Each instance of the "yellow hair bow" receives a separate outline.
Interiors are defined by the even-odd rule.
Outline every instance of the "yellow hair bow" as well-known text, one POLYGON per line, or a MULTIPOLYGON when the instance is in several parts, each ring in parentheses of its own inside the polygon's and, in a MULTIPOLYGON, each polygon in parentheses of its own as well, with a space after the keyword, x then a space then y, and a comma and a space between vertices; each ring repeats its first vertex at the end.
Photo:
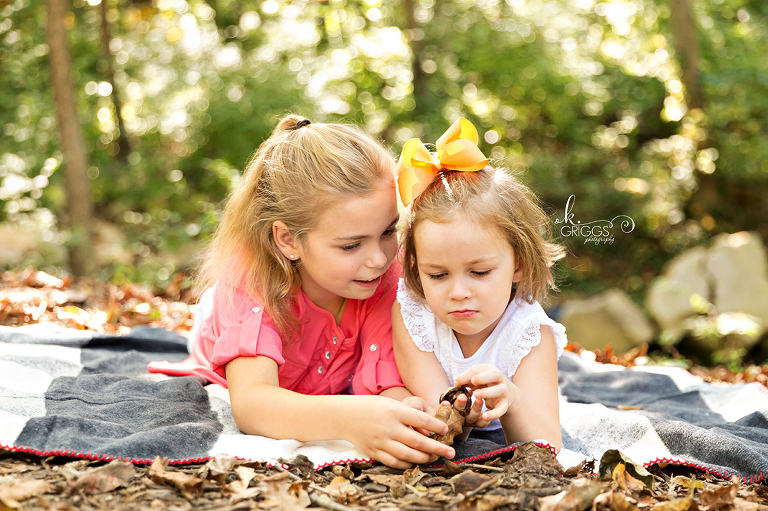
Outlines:
POLYGON ((437 159, 433 156, 418 138, 410 139, 403 147, 397 166, 398 180, 398 190, 404 206, 408 206, 412 200, 423 192, 441 170, 478 171, 485 167, 488 161, 478 147, 478 132, 471 122, 464 118, 460 118, 436 141, 437 159))

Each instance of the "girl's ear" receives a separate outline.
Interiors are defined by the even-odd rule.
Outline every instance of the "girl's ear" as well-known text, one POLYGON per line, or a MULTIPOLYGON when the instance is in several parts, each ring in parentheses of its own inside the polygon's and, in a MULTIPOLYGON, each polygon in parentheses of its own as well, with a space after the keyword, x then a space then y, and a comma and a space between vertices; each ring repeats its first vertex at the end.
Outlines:
POLYGON ((523 270, 522 265, 520 262, 516 262, 517 266, 515 271, 513 274, 513 282, 519 282, 522 280, 523 270))
POLYGON ((296 239, 287 227, 282 221, 275 221, 272 226, 272 230, 273 238, 280 252, 287 258, 292 260, 296 260, 298 256, 297 253, 298 252, 297 248, 296 239))

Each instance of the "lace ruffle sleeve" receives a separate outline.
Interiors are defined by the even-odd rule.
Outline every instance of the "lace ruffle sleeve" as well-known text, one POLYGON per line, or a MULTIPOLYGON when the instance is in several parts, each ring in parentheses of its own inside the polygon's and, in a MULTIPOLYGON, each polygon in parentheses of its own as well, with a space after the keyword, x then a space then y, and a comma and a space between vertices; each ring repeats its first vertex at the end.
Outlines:
MULTIPOLYGON (((511 379, 523 358, 530 353, 531 349, 541 343, 541 326, 547 326, 551 327, 556 346, 558 360, 567 343, 567 339, 564 326, 549 318, 542 309, 539 313, 534 312, 526 317, 522 325, 508 325, 510 335, 517 337, 514 342, 506 344, 503 350, 502 358, 505 362, 505 371, 511 379), (517 331, 517 336, 512 332, 517 331)), ((539 308, 538 303, 534 307, 539 308)))
POLYGON ((415 345, 420 351, 429 352, 435 352, 435 337, 430 333, 435 328, 430 329, 429 324, 430 320, 434 325, 434 319, 431 312, 427 310, 422 300, 417 295, 407 288, 403 280, 399 280, 396 299, 400 305, 401 315, 405 326, 415 345))

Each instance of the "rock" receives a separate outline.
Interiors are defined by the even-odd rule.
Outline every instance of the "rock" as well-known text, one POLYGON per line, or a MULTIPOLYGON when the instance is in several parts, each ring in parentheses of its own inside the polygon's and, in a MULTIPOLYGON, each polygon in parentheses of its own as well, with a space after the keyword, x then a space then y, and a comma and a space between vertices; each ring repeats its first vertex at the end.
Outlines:
POLYGON ((756 345, 768 324, 768 256, 759 234, 747 232, 724 234, 714 239, 710 248, 696 247, 684 252, 669 262, 662 275, 653 282, 646 297, 646 306, 653 318, 662 327, 661 342, 672 344, 687 336, 693 348, 705 354, 726 350, 744 350, 756 345))
POLYGON ((705 299, 709 296, 709 284, 706 277, 707 269, 707 249, 703 247, 696 247, 687 251, 670 261, 662 275, 653 281, 648 292, 645 305, 649 312, 663 330, 674 328, 687 318, 693 315, 703 312, 701 307, 707 307, 701 301, 691 297, 695 295, 705 299))
POLYGON ((707 265, 712 284, 712 300, 718 312, 742 312, 758 318, 763 326, 768 326, 768 257, 760 236, 756 233, 740 232, 733 234, 725 234, 717 237, 711 247, 707 265))
POLYGON ((612 289, 593 297, 582 300, 569 300, 563 303, 559 320, 566 328, 568 340, 590 350, 603 349, 610 344, 616 353, 623 353, 639 345, 650 342, 654 338, 655 330, 641 308, 632 301, 627 294, 618 289, 612 289))

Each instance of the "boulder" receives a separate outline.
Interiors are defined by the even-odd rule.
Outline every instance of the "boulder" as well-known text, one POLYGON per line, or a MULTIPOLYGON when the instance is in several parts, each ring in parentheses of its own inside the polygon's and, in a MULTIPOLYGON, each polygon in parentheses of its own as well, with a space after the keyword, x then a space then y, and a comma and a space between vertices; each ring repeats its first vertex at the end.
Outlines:
POLYGON ((716 236, 709 248, 695 247, 684 252, 670 261, 662 274, 650 286, 645 303, 647 310, 662 329, 661 342, 672 344, 687 336, 693 348, 709 354, 725 350, 748 350, 757 343, 768 325, 768 256, 759 234, 749 232, 716 236))
POLYGON ((709 283, 707 279, 707 270, 708 250, 703 247, 695 247, 678 256, 669 262, 663 274, 652 282, 648 292, 645 305, 649 312, 663 330, 677 327, 682 321, 691 316, 703 312, 702 307, 707 308, 701 300, 709 296, 709 283))
POLYGON ((648 343, 654 338, 655 332, 652 325, 641 308, 633 302, 626 293, 618 289, 611 289, 603 293, 586 299, 567 300, 561 305, 559 321, 565 326, 569 342, 576 343, 589 350, 602 349, 610 345, 616 353, 623 353, 641 344, 648 343))
POLYGON ((707 263, 707 269, 711 279, 712 301, 718 312, 742 312, 758 318, 763 326, 768 326, 768 257, 761 239, 757 233, 741 232, 733 234, 719 235, 713 242, 707 263))

